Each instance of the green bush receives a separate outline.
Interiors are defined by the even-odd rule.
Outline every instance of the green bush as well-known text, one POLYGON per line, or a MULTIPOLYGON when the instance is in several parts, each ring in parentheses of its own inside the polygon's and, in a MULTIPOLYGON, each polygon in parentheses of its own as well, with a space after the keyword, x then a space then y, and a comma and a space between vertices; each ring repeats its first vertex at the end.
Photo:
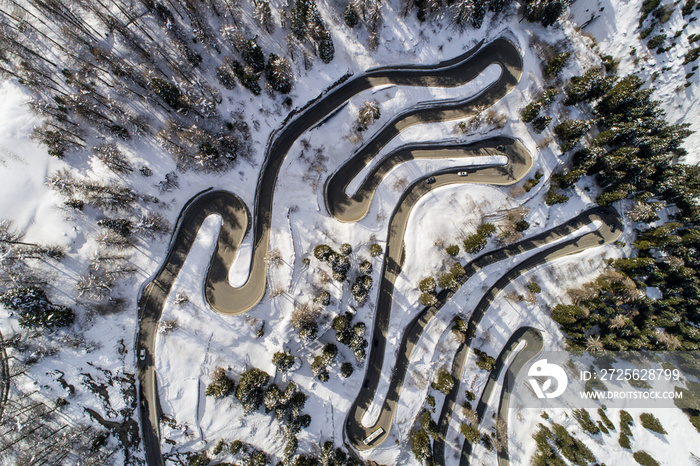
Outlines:
POLYGON ((659 463, 649 454, 644 451, 638 451, 633 454, 635 461, 639 464, 643 466, 659 466, 659 463))
POLYGON ((570 53, 566 52, 555 55, 548 61, 544 71, 545 76, 549 78, 553 78, 557 76, 565 66, 570 56, 570 53))
POLYGON ((474 352, 477 356, 476 365, 480 368, 486 371, 491 371, 495 368, 496 362, 494 358, 479 350, 475 349, 474 348, 474 352))
POLYGON ((421 304, 424 306, 428 307, 433 306, 437 303, 437 299, 435 295, 431 293, 422 293, 419 299, 421 304))
POLYGON ((270 377, 266 372, 256 368, 252 368, 242 374, 236 392, 236 398, 240 401, 243 406, 245 415, 257 409, 263 403, 264 390, 264 386, 268 384, 270 377))
POLYGON ((470 254, 475 254, 481 251, 485 247, 487 243, 487 239, 481 235, 476 233, 465 238, 463 242, 464 251, 470 254))
POLYGON ((371 244, 369 249, 371 258, 372 257, 376 257, 382 254, 383 251, 381 246, 376 243, 372 243, 374 244, 371 244))
POLYGON ((462 423, 460 427, 460 431, 467 441, 473 444, 479 443, 480 439, 480 434, 478 428, 470 424, 462 423))
POLYGON ((352 363, 348 362, 343 362, 340 367, 340 371, 341 375, 345 378, 347 378, 351 376, 354 370, 352 363))
POLYGON ((620 446, 626 449, 631 449, 631 443, 628 434, 621 432, 619 437, 618 442, 620 446))
POLYGON ((534 294, 539 294, 542 290, 540 286, 537 282, 531 281, 533 282, 528 283, 527 287, 528 291, 534 294))
POLYGON ((655 49, 659 47, 664 41, 667 37, 667 35, 665 34, 658 34, 650 39, 647 43, 648 48, 651 49, 655 49))
POLYGON ((231 395, 235 389, 235 382, 229 378, 223 368, 219 367, 214 372, 211 383, 206 387, 205 394, 207 396, 213 396, 216 400, 231 395))
POLYGON ((279 351, 273 354, 272 361, 280 371, 285 372, 292 368, 295 362, 295 357, 289 353, 283 351, 279 351))
POLYGON ((600 429, 592 419, 588 411, 584 409, 573 409, 573 416, 583 430, 588 432, 594 435, 600 434, 600 429))
POLYGON ((658 418, 656 418, 653 414, 649 413, 644 413, 640 415, 640 419, 642 426, 649 430, 664 435, 668 434, 667 433, 658 418))
POLYGON ((456 256, 459 252, 460 250, 458 245, 451 245, 445 248, 448 255, 452 257, 456 256))
POLYGON ((163 100, 166 104, 175 109, 181 109, 180 94, 178 87, 160 78, 151 78, 151 87, 155 94, 163 100))
POLYGON ((441 392, 446 395, 448 395, 454 386, 454 379, 450 373, 444 368, 438 371, 437 377, 435 381, 431 385, 432 388, 441 392))
POLYGON ((569 200, 569 197, 565 195, 559 193, 556 187, 551 186, 546 195, 545 200, 546 205, 551 206, 556 204, 560 204, 565 203, 569 200))
POLYGON ((454 291, 459 287, 459 284, 452 273, 447 272, 440 275, 438 279, 438 286, 443 289, 454 291))
POLYGON ((547 116, 539 116, 532 121, 532 126, 534 131, 538 134, 542 133, 548 126, 552 119, 551 117, 547 116))
POLYGON ((434 293, 436 288, 436 283, 434 278, 430 277, 425 277, 427 278, 422 279, 419 284, 419 290, 424 293, 434 293))

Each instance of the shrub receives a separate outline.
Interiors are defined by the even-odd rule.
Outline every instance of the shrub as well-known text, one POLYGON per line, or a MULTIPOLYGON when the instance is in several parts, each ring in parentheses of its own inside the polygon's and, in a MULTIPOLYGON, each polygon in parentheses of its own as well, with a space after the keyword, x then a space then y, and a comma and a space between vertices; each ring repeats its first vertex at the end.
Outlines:
POLYGON ((301 304, 296 307, 292 314, 292 325, 298 332, 299 337, 305 340, 310 340, 316 337, 318 330, 318 323, 315 321, 319 312, 307 304, 301 304))
POLYGON ((484 223, 477 229, 477 233, 486 238, 490 237, 496 230, 496 226, 490 223, 484 223))
POLYGON ((223 88, 230 90, 234 89, 236 87, 235 76, 234 72, 228 64, 224 64, 216 67, 215 72, 216 78, 223 88))
POLYGON ((539 294, 542 290, 539 284, 538 283, 533 281, 533 282, 528 283, 527 287, 528 291, 534 294, 539 294))
POLYGON ((320 290, 314 299, 314 302, 321 305, 326 306, 330 304, 331 300, 331 296, 329 292, 325 290, 320 290))
POLYGON ((429 465, 435 464, 434 463, 432 447, 429 435, 423 428, 417 429, 411 432, 409 436, 409 442, 411 445, 411 449, 414 455, 422 464, 429 465))
POLYGON ((240 401, 243 406, 245 415, 257 409, 263 403, 264 390, 264 386, 268 384, 270 377, 266 372, 256 368, 252 368, 242 374, 236 392, 236 398, 240 401))
POLYGON ((356 278, 355 282, 351 287, 354 299, 360 304, 364 304, 367 300, 373 283, 371 276, 367 275, 361 275, 356 278))
POLYGON ((346 24, 349 28, 353 28, 357 25, 359 21, 359 17, 352 5, 353 4, 348 4, 348 5, 344 12, 344 20, 346 24))
POLYGON ((627 449, 631 449, 631 443, 629 437, 626 433, 622 432, 621 432, 619 437, 618 442, 620 446, 627 449))
POLYGON ((460 431, 467 441, 473 444, 479 443, 480 439, 480 434, 478 428, 470 424, 462 423, 460 427, 460 431))
POLYGON ((348 362, 345 362, 341 364, 340 368, 340 372, 343 377, 346 378, 350 377, 353 373, 354 369, 352 363, 348 362))
POLYGON ((458 280, 466 275, 466 272, 464 268, 461 264, 457 262, 452 265, 450 269, 450 273, 453 275, 456 280, 458 280))
POLYGON ((490 371, 495 368, 496 362, 494 358, 479 350, 475 349, 474 352, 477 356, 476 365, 480 368, 486 371, 490 371))
POLYGON ((577 421, 582 429, 592 434, 592 435, 596 435, 601 432, 600 428, 596 424, 591 418, 589 412, 584 409, 573 409, 573 416, 577 421))
POLYGON ((664 41, 667 37, 667 35, 665 34, 658 34, 650 39, 647 43, 648 48, 653 49, 655 49, 659 47, 664 41))
POLYGON ((217 400, 230 395, 235 391, 235 384, 233 380, 229 378, 223 368, 219 367, 213 372, 212 381, 207 387, 205 391, 205 396, 212 396, 217 400))
POLYGON ((426 277, 426 278, 422 279, 419 284, 419 290, 424 293, 434 293, 436 288, 436 283, 433 277, 426 277))
POLYGON ((565 195, 559 193, 556 187, 551 186, 546 195, 545 200, 545 205, 551 206, 557 204, 566 203, 569 199, 569 197, 565 195))
POLYGON ((293 74, 290 63, 284 58, 271 53, 268 59, 266 76, 271 87, 282 94, 288 94, 292 89, 292 78, 293 74))
POLYGON ((317 245, 314 249, 314 254, 315 258, 321 261, 326 261, 333 252, 333 250, 328 246, 324 244, 319 244, 321 245, 317 245))
POLYGON ((363 260, 360 264, 359 267, 359 271, 363 274, 371 274, 373 270, 373 268, 372 263, 367 260, 363 260))
POLYGON ((433 306, 437 303, 437 299, 435 295, 431 293, 422 293, 419 299, 421 304, 424 306, 428 307, 433 306))
POLYGON ((350 255, 352 252, 352 246, 348 243, 343 243, 340 247, 340 253, 346 256, 350 255))
POLYGON ((557 76, 565 66, 570 56, 571 53, 566 52, 555 55, 548 61, 544 71, 545 76, 549 78, 553 78, 557 76))
POLYGON ((151 87, 155 94, 168 105, 176 110, 181 108, 180 97, 181 94, 178 87, 160 78, 153 78, 151 81, 151 87))
POLYGON ((272 361, 280 371, 285 372, 292 368, 295 362, 295 357, 289 353, 283 351, 279 351, 273 354, 272 361))
POLYGON ((667 433, 658 418, 656 418, 653 414, 649 413, 644 413, 640 415, 640 419, 642 426, 649 430, 664 435, 668 434, 667 433))
POLYGON ((534 131, 538 134, 542 133, 546 129, 550 122, 551 122, 552 118, 548 116, 539 116, 532 121, 532 126, 534 131))
POLYGON ((114 232, 123 237, 128 237, 131 233, 133 228, 133 224, 130 220, 126 219, 117 219, 103 218, 96 223, 102 227, 110 230, 114 232))
POLYGON ((649 454, 644 451, 638 451, 633 454, 633 457, 638 464, 645 466, 659 466, 659 463, 649 454))
POLYGON ((521 220, 515 223, 515 227, 516 231, 521 232, 523 232, 527 230, 530 226, 529 222, 528 222, 524 220, 521 220))
POLYGON ((446 252, 449 256, 453 257, 457 255, 459 253, 459 249, 460 250, 458 245, 451 245, 447 247, 446 248, 446 252))
POLYGON ((438 285, 443 289, 454 291, 458 288, 459 284, 452 273, 446 272, 441 275, 438 279, 438 285))
POLYGON ((446 369, 442 368, 438 372, 436 380, 430 384, 432 388, 441 392, 446 395, 448 395, 454 386, 454 380, 452 376, 446 369))
POLYGON ((463 242, 464 251, 470 254, 475 254, 481 251, 485 247, 487 243, 487 239, 481 235, 476 233, 465 238, 463 242))
POLYGON ((537 101, 534 101, 524 107, 521 111, 521 118, 523 122, 528 123, 534 120, 538 116, 542 106, 541 102, 537 101))
POLYGON ((372 243, 374 244, 371 244, 369 249, 371 258, 372 257, 376 257, 382 254, 383 250, 381 246, 376 243, 372 243))

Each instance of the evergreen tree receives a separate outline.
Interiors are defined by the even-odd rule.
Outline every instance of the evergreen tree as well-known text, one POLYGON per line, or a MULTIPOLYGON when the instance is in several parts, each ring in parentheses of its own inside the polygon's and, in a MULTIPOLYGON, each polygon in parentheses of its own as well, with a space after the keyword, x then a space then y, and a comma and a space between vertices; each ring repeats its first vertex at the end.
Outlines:
POLYGON ((214 372, 211 383, 207 387, 205 391, 205 396, 212 396, 216 399, 220 399, 230 395, 235 391, 235 384, 233 380, 230 379, 223 368, 219 367, 214 372))
POLYGON ((245 62, 252 68, 253 72, 258 73, 262 72, 265 68, 265 60, 264 53, 261 48, 257 43, 257 38, 253 38, 246 42, 246 49, 244 54, 245 62))
POLYGON ((292 83, 293 75, 291 66, 287 60, 274 54, 270 54, 267 66, 267 79, 271 87, 282 94, 286 94, 290 92, 292 88, 292 83))
POLYGON ((344 20, 346 24, 349 28, 353 28, 357 25, 359 21, 359 16, 350 2, 344 12, 344 20))
POLYGON ((270 377, 266 372, 256 368, 252 368, 242 374, 236 392, 236 398, 240 401, 243 406, 245 415, 257 409, 262 404, 264 395, 264 387, 268 384, 270 377))
POLYGON ((333 42, 329 32, 324 31, 319 42, 318 46, 318 50, 319 56, 323 62, 323 63, 328 64, 333 60, 335 51, 333 42))
POLYGON ((67 326, 73 323, 74 319, 74 314, 72 309, 64 306, 53 304, 48 298, 44 290, 35 286, 12 288, 8 290, 0 296, 0 304, 9 309, 17 312, 19 325, 24 328, 34 329, 41 328, 50 329, 67 326))

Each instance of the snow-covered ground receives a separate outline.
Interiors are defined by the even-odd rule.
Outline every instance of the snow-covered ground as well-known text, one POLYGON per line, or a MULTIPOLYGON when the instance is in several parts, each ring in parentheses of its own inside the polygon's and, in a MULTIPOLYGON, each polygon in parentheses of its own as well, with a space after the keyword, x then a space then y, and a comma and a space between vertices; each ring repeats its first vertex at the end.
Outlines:
MULTIPOLYGON (((254 366, 266 370, 281 385, 292 380, 311 396, 304 411, 312 415, 312 424, 299 435, 301 450, 310 452, 319 441, 343 442, 343 425, 349 408, 358 393, 366 365, 357 364, 348 348, 339 345, 339 360, 331 370, 331 380, 323 385, 311 374, 310 363, 318 348, 299 341, 291 324, 292 311, 322 287, 332 294, 332 303, 325 312, 328 320, 354 306, 348 287, 321 281, 320 270, 329 270, 311 256, 314 245, 325 243, 336 249, 344 242, 353 245, 352 266, 369 257, 369 244, 386 240, 387 222, 404 185, 434 170, 456 165, 456 160, 413 161, 393 169, 378 189, 367 217, 355 224, 340 223, 325 213, 322 189, 325 179, 363 144, 352 129, 359 106, 366 100, 378 100, 382 116, 363 136, 365 141, 395 115, 418 102, 469 96, 481 91, 497 78, 497 67, 489 67, 473 82, 454 89, 421 89, 393 86, 363 91, 329 121, 303 135, 312 149, 297 141, 284 163, 275 193, 270 250, 279 250, 281 264, 268 270, 268 294, 252 313, 234 317, 219 316, 203 301, 202 284, 221 221, 213 216, 205 222, 163 312, 162 322, 174 327, 157 335, 156 364, 163 413, 174 421, 163 426, 164 450, 200 451, 222 440, 242 439, 281 458, 284 442, 280 425, 261 410, 243 417, 241 405, 233 399, 215 400, 203 392, 217 366, 238 374, 254 366), (287 375, 276 373, 271 354, 283 349, 299 357, 302 365, 287 375), (356 372, 348 379, 340 378, 339 362, 353 361, 356 372), (264 337, 255 335, 264 322, 264 337)), ((356 74, 373 67, 401 63, 433 63, 459 55, 483 38, 510 37, 523 53, 524 73, 516 89, 491 108, 508 116, 504 129, 483 128, 467 136, 458 135, 452 122, 413 126, 383 148, 377 160, 403 144, 417 142, 469 141, 500 134, 519 138, 535 157, 535 168, 544 174, 543 182, 529 193, 513 198, 513 188, 463 185, 436 189, 415 206, 406 234, 407 261, 396 285, 384 368, 391 368, 403 329, 418 310, 418 280, 444 271, 450 262, 443 246, 459 243, 487 217, 525 204, 530 235, 557 225, 591 205, 594 193, 590 179, 577 187, 568 203, 549 208, 544 205, 545 181, 562 162, 555 143, 540 145, 552 132, 535 135, 520 121, 519 110, 545 86, 537 53, 530 45, 533 38, 563 47, 577 56, 563 72, 564 79, 599 63, 590 39, 573 30, 594 14, 598 17, 582 30, 596 38, 598 50, 620 59, 620 74, 637 72, 646 77, 669 65, 654 83, 671 122, 687 123, 699 131, 697 74, 688 88, 678 89, 686 81, 681 46, 661 56, 647 50, 635 31, 641 0, 579 0, 571 6, 571 21, 549 29, 523 23, 515 13, 494 21, 490 13, 481 30, 459 31, 401 16, 399 4, 384 3, 383 42, 375 53, 366 52, 364 30, 331 27, 337 54, 330 66, 317 63, 310 72, 295 64, 299 76, 292 94, 295 106, 303 105, 348 71, 356 74)), ((73 305, 78 315, 75 331, 84 335, 84 341, 70 345, 61 343, 73 329, 55 333, 54 352, 44 357, 14 382, 27 391, 38 385, 48 400, 65 395, 56 371, 80 389, 64 412, 73 424, 91 422, 82 408, 91 407, 114 419, 125 405, 117 384, 108 387, 113 416, 95 395, 80 386, 86 375, 105 383, 105 371, 134 374, 135 362, 136 302, 140 286, 149 280, 165 256, 168 237, 139 241, 129 260, 137 271, 113 291, 124 300, 114 312, 97 313, 76 297, 75 284, 96 249, 96 211, 79 212, 62 206, 65 199, 45 185, 46 176, 70 165, 94 180, 118 180, 101 163, 70 155, 65 161, 53 159, 29 137, 38 120, 24 105, 28 96, 14 84, 4 82, 0 88, 0 212, 28 242, 65 246, 68 254, 57 270, 50 270, 50 295, 56 302, 73 305)), ((621 240, 628 245, 593 249, 528 272, 513 283, 511 289, 522 294, 527 281, 536 280, 543 289, 535 304, 508 300, 503 292, 486 314, 474 346, 495 357, 514 329, 526 324, 543 329, 546 349, 561 348, 563 336, 549 315, 547 306, 563 300, 561 291, 594 277, 607 258, 630 253, 630 233, 621 240)), ((437 369, 450 365, 457 344, 448 329, 452 317, 473 306, 498 276, 528 255, 486 268, 462 288, 427 328, 412 359, 390 438, 365 458, 387 463, 415 464, 406 440, 437 369)), ((209 186, 232 191, 252 207, 260 159, 243 160, 224 174, 179 173, 179 189, 161 195, 155 185, 176 167, 162 149, 142 141, 124 149, 135 165, 147 164, 155 173, 150 179, 135 174, 127 181, 137 192, 161 198, 159 210, 173 224, 186 200, 209 186)), ((644 449, 665 464, 690 462, 699 435, 680 410, 655 411, 670 435, 661 437, 633 425, 633 450, 644 449)), ((251 118, 255 153, 262 154, 269 133, 281 124, 284 112, 278 98, 265 95, 255 99, 240 87, 228 95, 221 107, 222 114, 238 109, 251 118)), ((540 413, 514 407, 509 430, 512 464, 526 464, 534 451, 531 427, 542 421, 540 413)), ((564 412, 548 414, 584 441, 606 464, 630 464, 631 453, 617 447, 617 436, 588 437, 564 412)), ((230 272, 230 282, 238 286, 247 280, 251 243, 247 237, 230 272)), ((381 261, 374 257, 374 286, 368 303, 357 308, 356 319, 371 328, 381 261)), ((486 381, 485 372, 467 369, 461 385, 478 394, 486 381)), ((384 375, 367 420, 377 415, 389 382, 384 375)), ((334 24, 342 23, 338 8, 319 1, 322 14, 334 24)), ((0 328, 5 336, 19 330, 15 318, 0 314, 0 328)), ((495 454, 477 447, 476 458, 484 464, 493 464, 495 454)), ((663 30, 680 30, 680 14, 677 10, 663 30)), ((352 194, 373 164, 369 164, 347 188, 352 194)), ((680 41, 700 31, 696 21, 681 32, 680 41)), ((321 344, 336 342, 332 330, 318 336, 321 344)), ((685 140, 688 149, 698 146, 700 131, 685 140)), ((619 413, 611 409, 607 415, 618 425, 619 413)), ((448 439, 454 437, 459 424, 453 421, 448 439)), ((267 51, 284 47, 262 42, 267 51)), ((690 151, 689 161, 697 161, 697 151, 690 151)))

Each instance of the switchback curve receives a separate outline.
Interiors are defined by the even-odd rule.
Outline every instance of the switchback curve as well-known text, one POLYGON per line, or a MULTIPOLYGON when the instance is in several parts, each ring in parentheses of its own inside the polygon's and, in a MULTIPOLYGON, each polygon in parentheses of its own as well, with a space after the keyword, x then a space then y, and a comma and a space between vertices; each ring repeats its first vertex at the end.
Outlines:
MULTIPOLYGON (((601 221, 601 227, 594 231, 563 241, 536 253, 512 268, 498 279, 487 291, 474 308, 467 324, 467 335, 464 342, 458 347, 452 366, 451 372, 455 382, 453 388, 445 398, 438 423, 440 435, 434 443, 434 455, 440 464, 445 464, 445 439, 461 382, 472 339, 484 315, 498 294, 515 278, 526 271, 555 259, 578 253, 586 249, 611 243, 617 240, 622 233, 623 226, 619 213, 612 207, 594 207, 584 212, 564 225, 571 227, 577 222, 581 222, 579 228, 595 220, 601 221)), ((575 227, 571 232, 579 229, 575 227)))

